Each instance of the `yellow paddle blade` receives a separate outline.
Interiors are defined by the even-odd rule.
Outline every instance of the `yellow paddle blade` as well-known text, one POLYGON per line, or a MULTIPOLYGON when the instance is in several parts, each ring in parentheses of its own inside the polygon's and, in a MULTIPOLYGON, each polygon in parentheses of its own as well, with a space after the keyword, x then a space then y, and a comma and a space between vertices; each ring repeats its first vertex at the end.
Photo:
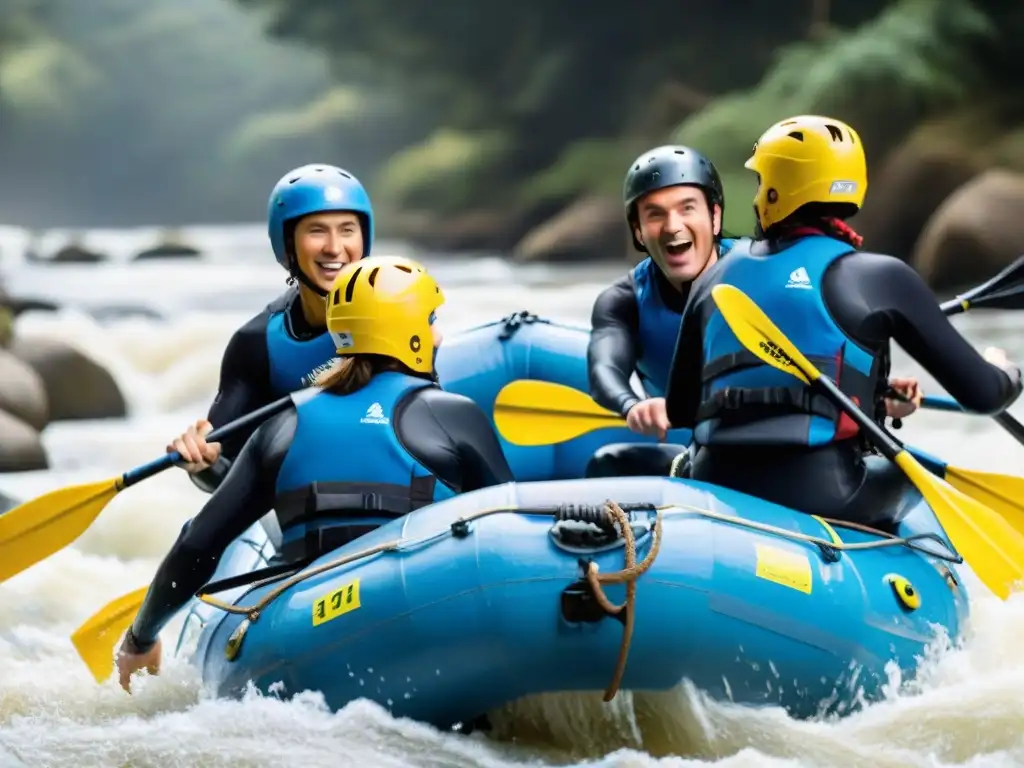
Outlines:
POLYGON ((896 463, 901 467, 929 504, 952 543, 985 585, 1000 598, 1006 599, 1024 578, 1024 537, 1002 516, 989 507, 959 490, 931 473, 906 451, 902 451, 895 458, 896 463))
POLYGON ((71 640, 78 653, 98 683, 102 683, 109 678, 114 666, 115 647, 130 626, 142 604, 149 587, 146 586, 115 599, 83 623, 71 636, 71 640))
POLYGON ((945 479, 949 484, 1000 514, 1018 533, 1024 535, 1024 478, 993 473, 988 473, 947 466, 945 472, 945 479))
POLYGON ((788 339, 756 304, 739 289, 731 285, 721 284, 712 288, 712 298, 732 331, 743 346, 765 363, 807 383, 820 377, 820 373, 815 367, 788 339))
POLYGON ((100 482, 73 486, 53 491, 20 505, 0 516, 0 583, 8 579, 69 545, 85 531, 119 490, 119 478, 100 482))
POLYGON ((567 386, 536 380, 519 380, 506 385, 498 394, 494 407, 495 424, 505 440, 515 445, 536 446, 566 442, 596 429, 625 426, 625 419, 595 403, 588 394, 567 386))

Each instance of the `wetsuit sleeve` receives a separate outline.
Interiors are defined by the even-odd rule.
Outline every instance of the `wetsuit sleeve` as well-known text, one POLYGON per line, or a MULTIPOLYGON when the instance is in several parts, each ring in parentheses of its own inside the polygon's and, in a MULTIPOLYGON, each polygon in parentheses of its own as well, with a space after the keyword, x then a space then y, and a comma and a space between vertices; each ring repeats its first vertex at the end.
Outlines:
MULTIPOLYGON (((248 322, 233 335, 226 348, 222 359, 218 392, 206 417, 216 429, 271 402, 269 359, 265 337, 269 313, 263 312, 248 322)), ((239 453, 251 432, 222 442, 222 453, 217 462, 208 469, 190 476, 194 484, 206 493, 212 493, 226 477, 232 461, 239 453)))
POLYGON ((415 391, 404 399, 396 409, 395 428, 399 441, 419 462, 442 482, 457 493, 467 492, 514 481, 514 477, 501 448, 498 438, 485 413, 471 399, 434 387, 427 387, 415 391))
POLYGON ((640 400, 629 382, 634 372, 637 357, 636 342, 639 325, 639 312, 630 274, 602 291, 594 303, 591 320, 592 327, 587 353, 589 383, 591 397, 600 405, 624 416, 640 400))
POLYGON ((703 361, 702 328, 701 313, 704 309, 705 302, 709 300, 709 294, 703 281, 692 286, 690 298, 683 312, 675 350, 670 369, 666 392, 666 416, 674 429, 692 429, 696 423, 696 416, 701 402, 703 361))
POLYGON ((220 559, 229 545, 273 507, 277 475, 295 433, 297 419, 296 410, 292 408, 266 421, 248 440, 221 484, 198 514, 184 526, 177 540, 159 567, 142 605, 131 627, 130 640, 139 651, 152 646, 160 632, 178 610, 184 606, 202 586, 213 577, 220 559))
POLYGON ((939 384, 966 409, 981 414, 994 415, 1000 413, 1018 397, 1021 391, 1020 369, 1008 372, 987 362, 956 329, 940 309, 934 294, 917 272, 898 258, 878 254, 856 253, 833 262, 823 278, 822 295, 827 307, 842 330, 865 347, 878 349, 892 339, 936 379, 939 384))

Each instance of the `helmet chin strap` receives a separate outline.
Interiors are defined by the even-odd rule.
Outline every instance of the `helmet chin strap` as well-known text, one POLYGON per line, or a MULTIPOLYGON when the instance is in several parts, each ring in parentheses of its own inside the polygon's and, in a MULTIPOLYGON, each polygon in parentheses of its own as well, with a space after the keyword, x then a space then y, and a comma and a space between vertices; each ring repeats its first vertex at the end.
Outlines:
POLYGON ((307 277, 305 273, 299 268, 293 255, 291 261, 292 265, 290 271, 290 276, 300 282, 306 287, 318 295, 325 298, 329 295, 329 292, 324 290, 307 277))

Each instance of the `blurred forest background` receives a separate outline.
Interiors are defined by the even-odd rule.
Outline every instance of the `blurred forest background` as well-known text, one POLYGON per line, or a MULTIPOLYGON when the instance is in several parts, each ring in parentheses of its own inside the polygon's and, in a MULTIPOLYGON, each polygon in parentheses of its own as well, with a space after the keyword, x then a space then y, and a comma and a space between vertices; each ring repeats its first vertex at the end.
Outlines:
POLYGON ((725 0, 699 4, 670 0, 518 0, 445 0, 0 0, 0 223, 36 228, 259 221, 272 183, 289 168, 309 161, 331 162, 350 169, 368 185, 378 211, 380 233, 437 249, 499 249, 527 259, 622 258, 628 253, 619 195, 627 164, 644 149, 673 140, 709 153, 726 179, 727 227, 738 234, 751 231, 752 175, 741 167, 755 139, 771 122, 797 113, 826 113, 851 122, 862 134, 870 160, 869 204, 854 222, 872 249, 913 259, 936 285, 960 281, 964 260, 985 276, 1024 246, 1024 59, 1016 51, 1024 29, 1024 3, 1014 0, 725 0))

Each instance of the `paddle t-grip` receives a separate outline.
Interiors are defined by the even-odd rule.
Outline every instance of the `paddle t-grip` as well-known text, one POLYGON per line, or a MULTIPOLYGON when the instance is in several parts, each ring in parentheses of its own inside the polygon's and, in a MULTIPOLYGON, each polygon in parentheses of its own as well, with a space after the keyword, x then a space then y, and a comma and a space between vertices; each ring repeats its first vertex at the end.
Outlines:
MULTIPOLYGON (((240 418, 210 432, 206 438, 208 442, 217 442, 229 438, 261 424, 268 419, 292 406, 297 406, 309 400, 321 391, 318 387, 310 387, 298 391, 262 407, 240 418)), ((124 473, 120 480, 120 488, 129 487, 172 467, 182 460, 181 454, 175 451, 124 473)))

